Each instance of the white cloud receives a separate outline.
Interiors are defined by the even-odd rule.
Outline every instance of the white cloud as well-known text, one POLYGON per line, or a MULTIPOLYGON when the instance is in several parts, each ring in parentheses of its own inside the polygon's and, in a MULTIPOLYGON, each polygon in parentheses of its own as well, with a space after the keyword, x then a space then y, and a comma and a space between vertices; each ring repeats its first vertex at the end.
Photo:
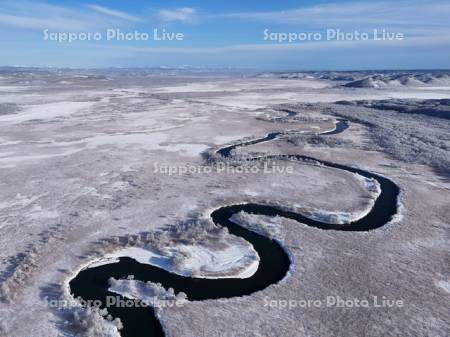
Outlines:
POLYGON ((288 10, 265 12, 246 12, 223 14, 224 17, 239 19, 281 24, 295 24, 309 26, 325 25, 327 27, 334 25, 366 26, 369 25, 394 25, 398 26, 407 25, 425 26, 449 25, 450 7, 448 1, 442 0, 420 1, 416 0, 410 1, 401 0, 399 1, 382 1, 360 2, 330 3, 288 10))
POLYGON ((68 29, 77 30, 87 26, 75 11, 58 6, 41 3, 33 3, 26 1, 17 1, 13 2, 0 4, 0 26, 30 29, 68 29))
POLYGON ((115 10, 101 6, 97 5, 88 5, 89 8, 99 13, 105 14, 114 17, 122 19, 133 22, 140 22, 143 20, 142 19, 138 17, 121 11, 115 10))
POLYGON ((41 29, 67 29, 78 30, 82 29, 86 25, 82 22, 77 20, 72 20, 61 18, 48 18, 40 17, 20 16, 16 15, 0 14, 0 26, 8 26, 20 28, 40 30, 41 29))
POLYGON ((139 18, 120 12, 114 11, 101 7, 90 11, 86 9, 79 9, 68 7, 60 6, 39 2, 32 2, 24 0, 18 0, 14 1, 0 3, 0 26, 18 28, 38 30, 49 29, 64 31, 92 31, 112 27, 120 26, 126 21, 134 21, 139 18))
POLYGON ((186 8, 180 8, 172 10, 165 9, 159 10, 159 16, 160 20, 167 22, 174 21, 188 22, 193 20, 196 14, 196 10, 192 8, 184 7, 186 8))

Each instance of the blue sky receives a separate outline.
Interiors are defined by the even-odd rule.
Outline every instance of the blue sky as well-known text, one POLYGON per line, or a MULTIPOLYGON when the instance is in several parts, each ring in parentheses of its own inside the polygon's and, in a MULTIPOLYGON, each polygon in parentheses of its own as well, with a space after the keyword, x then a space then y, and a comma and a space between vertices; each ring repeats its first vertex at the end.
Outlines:
POLYGON ((405 69, 450 68, 450 2, 446 0, 410 1, 375 0, 371 1, 264 1, 260 0, 194 1, 153 0, 145 1, 32 1, 17 0, 0 2, 0 65, 14 65, 52 67, 145 67, 165 66, 226 67, 281 70, 290 69, 306 70, 327 69, 405 69), (87 33, 101 33, 99 40, 63 42, 44 40, 44 30, 52 34, 70 33, 80 36, 87 33), (276 41, 273 34, 271 39, 264 39, 264 31, 272 33, 321 33, 321 39, 310 41, 276 41), (118 29, 123 32, 149 33, 150 39, 146 41, 128 41, 106 40, 106 29, 118 29), (326 39, 326 29, 338 29, 344 33, 367 33, 369 38, 365 40, 349 40, 339 41, 326 39), (163 28, 169 33, 182 33, 185 37, 180 41, 153 41, 154 28, 161 32, 163 28), (404 39, 377 41, 373 39, 373 29, 404 34, 404 39))

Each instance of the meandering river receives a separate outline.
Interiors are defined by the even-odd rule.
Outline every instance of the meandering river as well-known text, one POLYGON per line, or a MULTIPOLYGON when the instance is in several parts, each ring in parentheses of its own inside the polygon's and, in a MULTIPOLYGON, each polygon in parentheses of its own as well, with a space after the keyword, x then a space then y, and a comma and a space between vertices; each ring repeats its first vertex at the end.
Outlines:
MULTIPOLYGON (((314 161, 321 165, 358 174, 368 178, 374 179, 379 183, 381 191, 372 208, 365 216, 351 223, 339 225, 326 223, 311 219, 299 213, 286 211, 270 205, 247 203, 221 207, 211 213, 211 218, 216 225, 228 228, 229 232, 246 240, 252 245, 259 256, 260 262, 257 270, 251 277, 243 279, 232 278, 220 279, 208 279, 187 277, 174 274, 158 267, 147 264, 142 264, 128 257, 121 257, 118 262, 82 269, 70 283, 70 288, 73 296, 82 298, 86 300, 99 300, 105 303, 106 296, 118 296, 108 291, 108 278, 122 279, 134 274, 134 280, 149 281, 162 284, 166 289, 172 287, 176 292, 185 292, 190 301, 225 298, 248 295, 277 283, 285 277, 290 267, 291 262, 286 252, 278 242, 269 238, 244 228, 234 223, 229 220, 232 215, 242 211, 254 214, 277 216, 292 219, 301 223, 326 230, 355 231, 369 231, 380 227, 388 223, 397 212, 397 200, 399 193, 399 188, 388 178, 357 168, 297 155, 287 156, 270 155, 252 160, 309 160, 314 161)), ((124 326, 121 332, 122 337, 136 337, 165 336, 160 323, 151 307, 144 307, 120 308, 113 306, 108 308, 108 312, 114 317, 119 317, 124 326)), ((222 148, 216 152, 225 157, 231 156, 233 149, 272 140, 282 136, 282 133, 271 133, 264 137, 222 148)), ((338 120, 335 129, 321 135, 328 135, 343 132, 348 126, 348 122, 344 120, 338 120)))

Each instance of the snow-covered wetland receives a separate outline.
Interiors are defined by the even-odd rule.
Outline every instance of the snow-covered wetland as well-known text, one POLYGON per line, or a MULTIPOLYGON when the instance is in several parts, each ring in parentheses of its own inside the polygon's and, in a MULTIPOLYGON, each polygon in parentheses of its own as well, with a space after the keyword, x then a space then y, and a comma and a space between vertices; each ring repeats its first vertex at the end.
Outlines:
POLYGON ((347 336, 446 336, 450 328, 448 313, 450 294, 449 252, 450 186, 450 75, 443 73, 370 74, 356 72, 345 82, 332 73, 242 75, 139 72, 71 71, 11 69, 2 71, 0 81, 0 313, 0 335, 11 336, 347 336), (105 294, 135 303, 132 307, 104 306, 105 294), (151 302, 144 309, 136 304, 151 302))

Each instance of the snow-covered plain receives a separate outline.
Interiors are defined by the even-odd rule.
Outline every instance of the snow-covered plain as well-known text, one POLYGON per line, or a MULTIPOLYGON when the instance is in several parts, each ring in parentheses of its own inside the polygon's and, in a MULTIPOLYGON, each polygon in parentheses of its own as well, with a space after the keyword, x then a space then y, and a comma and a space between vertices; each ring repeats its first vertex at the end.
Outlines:
POLYGON ((257 270, 259 258, 257 254, 250 245, 233 245, 221 250, 216 249, 214 250, 199 246, 193 245, 178 244, 168 248, 165 254, 138 247, 130 247, 105 255, 102 259, 91 264, 87 268, 115 262, 122 256, 130 257, 141 263, 154 265, 177 274, 185 276, 190 276, 194 275, 198 278, 208 278, 212 279, 221 278, 247 278, 253 275, 257 270), (182 261, 183 266, 174 266, 170 259, 180 254, 185 257, 182 261), (230 274, 230 270, 235 271, 230 274))
MULTIPOLYGON (((247 137, 258 137, 274 131, 298 130, 310 135, 333 128, 335 117, 330 110, 303 108, 295 118, 279 123, 260 118, 281 104, 332 102, 346 100, 405 98, 450 99, 450 90, 441 87, 345 88, 328 79, 302 79, 218 77, 148 76, 123 77, 113 73, 107 79, 74 75, 49 75, 38 82, 3 74, 0 92, 0 182, 0 281, 2 300, 0 308, 0 335, 19 337, 79 336, 83 331, 73 332, 66 323, 73 318, 67 311, 48 306, 48 299, 68 299, 67 282, 81 268, 101 259, 127 255, 146 263, 151 263, 183 275, 194 273, 201 277, 249 277, 258 265, 252 246, 227 235, 218 246, 201 243, 171 242, 163 255, 135 246, 120 247, 103 255, 103 239, 167 230, 168 226, 199 217, 207 217, 211 210, 224 205, 242 202, 256 202, 282 205, 290 209, 317 216, 357 218, 368 212, 379 190, 371 182, 349 173, 304 163, 293 163, 294 173, 194 174, 170 175, 154 171, 154 164, 177 166, 189 165, 204 166, 202 151, 247 137), (168 262, 170 257, 185 256, 176 267, 168 262)), ((335 136, 358 145, 331 147, 320 145, 296 146, 282 139, 249 147, 238 151, 290 154, 297 153, 368 169, 393 179, 402 189, 403 218, 399 222, 369 233, 345 233, 315 229, 283 219, 247 218, 248 226, 273 236, 284 245, 293 259, 295 267, 284 282, 242 299, 188 303, 182 307, 164 308, 160 314, 166 332, 172 336, 211 336, 236 335, 246 330, 248 336, 268 335, 309 336, 319 330, 320 336, 381 335, 442 336, 448 329, 448 270, 444 261, 448 256, 449 182, 438 172, 427 166, 404 162, 363 146, 369 141, 370 129, 356 122, 343 134, 335 136), (337 295, 345 299, 383 296, 404 300, 404 308, 373 308, 366 310, 338 308, 275 308, 265 305, 266 300, 319 299, 337 295)), ((104 322, 107 330, 114 334, 115 328, 104 322)), ((92 320, 101 326, 103 320, 92 320)))

